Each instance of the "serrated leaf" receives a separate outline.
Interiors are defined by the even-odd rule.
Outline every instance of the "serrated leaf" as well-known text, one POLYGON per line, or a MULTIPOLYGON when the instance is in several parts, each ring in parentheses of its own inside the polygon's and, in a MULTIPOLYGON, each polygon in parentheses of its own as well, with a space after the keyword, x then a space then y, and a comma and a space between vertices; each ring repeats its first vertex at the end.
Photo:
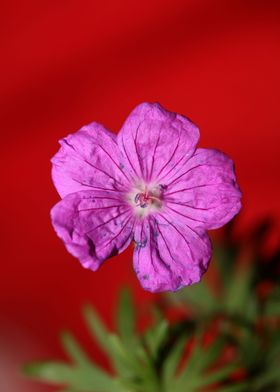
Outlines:
POLYGON ((108 332, 106 328, 98 316, 91 308, 87 307, 84 311, 84 314, 91 333, 97 340, 101 346, 108 355, 111 361, 113 367, 122 379, 122 384, 132 390, 132 387, 137 388, 137 383, 143 383, 144 376, 147 371, 151 373, 151 369, 150 367, 146 369, 137 358, 137 354, 140 358, 144 358, 142 347, 135 346, 135 353, 130 345, 126 348, 123 343, 117 335, 108 332))
POLYGON ((91 307, 87 306, 84 310, 84 316, 92 336, 99 344, 104 351, 108 356, 110 360, 111 364, 118 374, 126 378, 131 376, 131 369, 124 365, 122 360, 121 360, 114 344, 112 346, 112 338, 113 334, 109 333, 109 332, 99 317, 94 311, 91 307))
POLYGON ((108 340, 110 344, 111 348, 111 350, 117 363, 125 369, 125 373, 129 372, 137 374, 142 371, 141 370, 141 366, 131 352, 131 348, 128 350, 125 348, 120 339, 117 335, 113 334, 108 335, 108 340))
POLYGON ((194 392, 199 390, 204 387, 210 386, 215 383, 222 382, 230 375, 232 371, 236 370, 236 363, 220 367, 218 369, 209 371, 209 367, 215 363, 219 356, 224 346, 224 339, 218 339, 208 347, 204 348, 201 345, 201 337, 200 335, 195 339, 195 344, 186 363, 177 376, 176 371, 181 360, 180 355, 183 346, 178 345, 174 355, 175 359, 173 363, 169 363, 169 368, 165 368, 163 372, 167 372, 167 376, 165 384, 167 386, 174 391, 179 392, 185 390, 189 392, 194 392))
POLYGON ((126 385, 134 386, 130 391, 149 392, 156 392, 158 387, 158 378, 154 368, 152 359, 144 355, 139 358, 135 354, 131 347, 125 347, 119 337, 114 334, 109 335, 109 340, 113 351, 115 360, 119 367, 118 371, 126 385))

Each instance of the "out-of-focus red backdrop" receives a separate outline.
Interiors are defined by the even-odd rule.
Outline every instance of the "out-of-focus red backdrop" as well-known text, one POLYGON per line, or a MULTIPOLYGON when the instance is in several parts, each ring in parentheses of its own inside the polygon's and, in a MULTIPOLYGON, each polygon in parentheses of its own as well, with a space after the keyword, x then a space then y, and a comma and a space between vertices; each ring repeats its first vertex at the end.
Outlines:
POLYGON ((50 224, 49 210, 59 199, 50 179, 50 159, 58 147, 57 140, 94 119, 117 132, 125 118, 135 105, 144 101, 158 101, 168 109, 187 115, 199 125, 201 130, 201 146, 218 148, 226 152, 235 160, 237 173, 244 196, 243 201, 244 206, 239 221, 241 231, 250 228, 259 217, 269 214, 280 220, 279 156, 280 113, 279 108, 280 74, 280 2, 267 0, 194 0, 90 1, 12 1, 2 4, 0 28, 1 32, 0 92, 1 130, 1 195, 0 352, 0 392, 46 391, 50 389, 29 383, 14 373, 22 361, 53 356, 59 353, 57 334, 61 328, 70 327, 86 342, 87 338, 79 313, 80 305, 85 302, 92 302, 110 324, 118 290, 124 285, 132 286, 138 302, 143 304, 152 297, 141 289, 133 273, 131 263, 131 250, 109 261, 96 274, 83 269, 77 261, 66 252, 62 243, 56 236, 50 224))

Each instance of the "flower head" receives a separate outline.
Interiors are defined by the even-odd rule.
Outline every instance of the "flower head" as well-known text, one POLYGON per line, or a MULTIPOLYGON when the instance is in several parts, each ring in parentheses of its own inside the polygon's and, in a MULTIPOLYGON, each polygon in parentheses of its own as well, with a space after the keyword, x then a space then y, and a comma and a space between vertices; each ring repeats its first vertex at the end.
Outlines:
POLYGON ((121 252, 133 241, 135 245, 133 260, 134 269, 144 289, 155 292, 177 289, 198 282, 208 266, 212 253, 211 244, 206 230, 221 227, 237 214, 241 206, 240 200, 241 196, 236 180, 232 161, 224 154, 216 150, 196 148, 199 138, 199 130, 191 121, 182 116, 165 110, 158 104, 143 103, 136 107, 128 117, 118 135, 113 134, 97 123, 91 123, 60 141, 61 147, 52 160, 53 168, 52 174, 54 183, 62 199, 53 208, 51 212, 52 223, 58 235, 64 242, 69 252, 80 260, 82 265, 95 271, 108 258, 121 252))

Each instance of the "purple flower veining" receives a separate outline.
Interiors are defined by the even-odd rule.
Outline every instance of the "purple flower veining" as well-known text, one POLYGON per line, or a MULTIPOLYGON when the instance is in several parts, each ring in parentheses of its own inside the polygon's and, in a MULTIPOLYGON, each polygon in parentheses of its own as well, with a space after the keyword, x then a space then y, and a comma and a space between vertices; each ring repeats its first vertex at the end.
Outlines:
POLYGON ((53 208, 51 212, 52 223, 58 235, 64 242, 69 252, 80 260, 83 266, 95 271, 108 258, 121 252, 133 241, 135 245, 133 260, 134 269, 144 289, 154 292, 175 291, 181 287, 198 282, 208 266, 212 252, 211 243, 206 230, 221 227, 237 214, 241 206, 240 200, 241 194, 235 178, 233 163, 225 154, 213 149, 196 148, 199 138, 199 130, 191 121, 181 115, 166 111, 158 104, 143 103, 136 107, 128 117, 117 136, 96 123, 91 123, 60 141, 61 147, 52 160, 53 167, 52 174, 54 183, 62 199, 53 208))

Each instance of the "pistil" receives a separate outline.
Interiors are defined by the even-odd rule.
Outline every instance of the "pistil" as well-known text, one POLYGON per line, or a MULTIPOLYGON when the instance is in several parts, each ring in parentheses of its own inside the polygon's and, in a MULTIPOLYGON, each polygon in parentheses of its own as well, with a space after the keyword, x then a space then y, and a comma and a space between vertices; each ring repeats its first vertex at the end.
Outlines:
POLYGON ((136 215, 143 217, 146 216, 152 212, 156 212, 158 210, 162 207, 162 200, 163 188, 161 185, 151 184, 147 185, 142 183, 143 184, 137 184, 132 191, 128 196, 128 200, 135 210, 136 215))
POLYGON ((161 202, 160 198, 155 196, 150 192, 147 190, 147 186, 145 189, 145 192, 141 192, 137 193, 134 200, 136 204, 137 208, 139 206, 142 208, 146 208, 149 204, 156 203, 160 206, 161 202))

